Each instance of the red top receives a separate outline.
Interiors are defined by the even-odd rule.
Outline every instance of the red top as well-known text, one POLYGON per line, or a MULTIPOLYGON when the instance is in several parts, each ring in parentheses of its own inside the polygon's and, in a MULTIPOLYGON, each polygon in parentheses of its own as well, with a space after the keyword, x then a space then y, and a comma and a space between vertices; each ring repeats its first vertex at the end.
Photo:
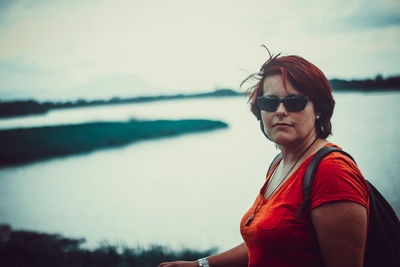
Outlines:
MULTIPOLYGON (((251 208, 244 216, 240 225, 241 233, 249 251, 249 266, 271 266, 275 267, 286 266, 323 266, 323 262, 313 230, 309 212, 305 209, 296 223, 295 219, 297 210, 303 201, 302 184, 303 178, 308 165, 312 159, 312 155, 298 167, 296 171, 285 181, 265 203, 257 213, 249 226, 245 226, 245 222, 250 217, 263 194, 267 183, 279 162, 277 162, 268 175, 265 183, 251 208)), ((311 209, 328 202, 339 201, 350 201, 358 203, 366 207, 368 214, 368 186, 360 171, 352 160, 338 152, 333 152, 325 157, 320 163, 314 179, 311 196, 311 209)), ((326 146, 334 146, 332 143, 326 146)))

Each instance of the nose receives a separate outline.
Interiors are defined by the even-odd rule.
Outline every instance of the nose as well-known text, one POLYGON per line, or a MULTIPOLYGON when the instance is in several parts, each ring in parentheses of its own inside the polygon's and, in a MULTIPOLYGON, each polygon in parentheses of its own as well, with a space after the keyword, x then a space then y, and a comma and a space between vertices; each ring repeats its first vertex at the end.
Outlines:
POLYGON ((278 105, 277 111, 276 109, 276 116, 280 119, 282 119, 288 116, 288 112, 287 112, 286 108, 282 102, 278 105))
POLYGON ((282 102, 281 103, 280 102, 276 111, 277 114, 287 114, 287 112, 286 108, 282 102))

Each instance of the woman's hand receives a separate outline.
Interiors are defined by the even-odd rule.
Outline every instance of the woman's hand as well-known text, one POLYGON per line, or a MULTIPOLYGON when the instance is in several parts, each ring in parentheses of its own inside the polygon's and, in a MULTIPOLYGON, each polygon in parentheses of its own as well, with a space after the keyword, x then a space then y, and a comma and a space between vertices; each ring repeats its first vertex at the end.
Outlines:
POLYGON ((198 267, 198 262, 196 261, 176 261, 174 262, 164 262, 159 265, 159 267, 198 267))
MULTIPOLYGON (((248 266, 248 251, 245 243, 243 243, 227 251, 214 255, 208 256, 209 265, 212 266, 241 267, 245 267, 248 266)), ((165 262, 161 263, 158 267, 199 267, 198 261, 177 261, 173 262, 165 262)))

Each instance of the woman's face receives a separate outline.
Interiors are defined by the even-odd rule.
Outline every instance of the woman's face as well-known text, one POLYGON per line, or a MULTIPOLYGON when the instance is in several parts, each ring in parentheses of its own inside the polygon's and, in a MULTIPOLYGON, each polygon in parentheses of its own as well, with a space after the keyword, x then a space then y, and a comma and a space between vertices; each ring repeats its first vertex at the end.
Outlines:
MULTIPOLYGON (((272 141, 281 146, 285 146, 298 145, 309 140, 309 138, 315 139, 317 135, 315 128, 315 122, 316 116, 313 104, 310 100, 302 111, 294 112, 288 112, 282 102, 280 103, 277 110, 273 112, 265 111, 261 110, 261 118, 264 126, 264 130, 272 141)), ((280 74, 268 75, 264 80, 263 89, 263 96, 276 96, 282 99, 288 96, 295 95, 302 95, 293 86, 288 79, 286 82, 286 89, 283 83, 282 78, 280 74)))

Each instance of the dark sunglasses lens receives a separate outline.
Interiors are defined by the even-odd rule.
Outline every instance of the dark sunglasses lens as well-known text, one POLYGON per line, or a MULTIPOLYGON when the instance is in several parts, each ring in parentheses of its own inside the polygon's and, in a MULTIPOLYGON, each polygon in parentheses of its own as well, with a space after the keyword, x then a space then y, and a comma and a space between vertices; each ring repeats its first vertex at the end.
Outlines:
POLYGON ((277 110, 278 107, 280 102, 279 98, 271 97, 261 97, 257 99, 258 103, 258 104, 261 110, 272 112, 277 110))
POLYGON ((300 97, 289 97, 282 100, 282 101, 284 104, 287 111, 291 112, 295 112, 300 111, 304 109, 308 101, 308 98, 298 96, 300 97))

